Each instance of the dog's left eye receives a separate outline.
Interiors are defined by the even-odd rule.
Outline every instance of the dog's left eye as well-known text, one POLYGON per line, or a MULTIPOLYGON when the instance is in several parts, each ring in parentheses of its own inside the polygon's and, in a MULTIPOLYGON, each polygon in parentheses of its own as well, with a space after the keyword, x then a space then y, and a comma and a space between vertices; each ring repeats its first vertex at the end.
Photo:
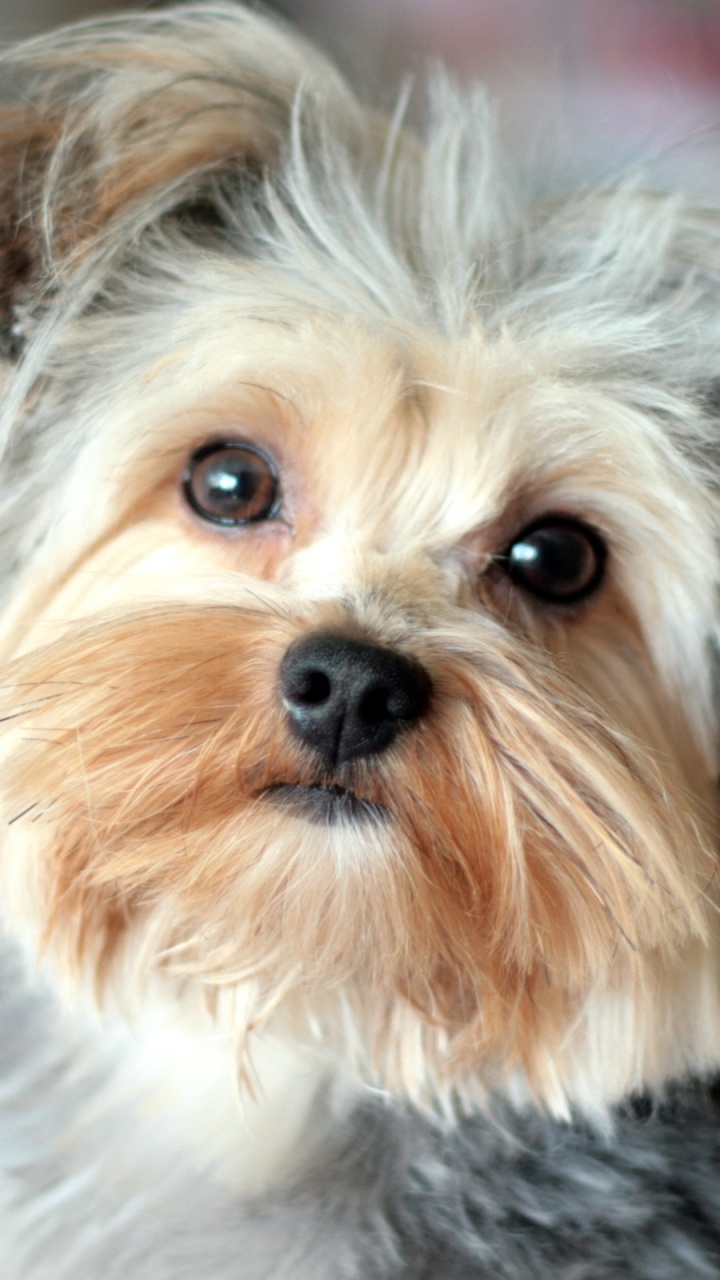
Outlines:
POLYGON ((195 451, 191 457, 183 479, 184 492, 189 504, 197 514, 210 522, 226 526, 238 526, 269 519, 277 515, 279 508, 279 481, 274 463, 261 449, 247 443, 230 441, 207 444, 195 451))
POLYGON ((589 596, 598 589, 603 579, 607 554, 607 546, 598 532, 581 521, 559 516, 547 516, 527 527, 510 546, 502 559, 507 573, 513 581, 541 600, 561 604, 575 603, 589 596))

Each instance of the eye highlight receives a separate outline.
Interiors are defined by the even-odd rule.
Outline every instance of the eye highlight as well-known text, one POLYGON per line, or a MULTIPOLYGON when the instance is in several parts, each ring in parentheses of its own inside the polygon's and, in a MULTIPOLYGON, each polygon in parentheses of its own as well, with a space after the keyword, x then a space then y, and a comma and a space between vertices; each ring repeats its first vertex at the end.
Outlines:
POLYGON ((549 515, 532 523, 508 547, 501 562, 511 580, 540 600, 561 604, 572 604, 587 598, 599 588, 603 580, 607 556, 607 546, 598 532, 582 521, 560 516, 549 515))
POLYGON ((202 446, 192 454, 183 477, 183 490, 188 504, 204 520, 224 526, 240 526, 274 518, 280 511, 279 479, 275 465, 271 458, 255 445, 237 441, 217 441, 202 446))

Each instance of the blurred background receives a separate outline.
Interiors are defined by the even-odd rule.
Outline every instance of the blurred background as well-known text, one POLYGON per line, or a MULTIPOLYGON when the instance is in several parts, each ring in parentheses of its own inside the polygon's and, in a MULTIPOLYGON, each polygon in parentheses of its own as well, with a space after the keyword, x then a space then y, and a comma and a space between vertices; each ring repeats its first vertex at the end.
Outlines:
MULTIPOLYGON (((611 170, 629 159, 660 159, 674 168, 703 172, 705 186, 720 170, 720 0, 276 0, 265 5, 291 19, 328 49, 367 93, 389 99, 398 79, 439 58, 463 76, 482 77, 498 102, 503 131, 509 141, 524 149, 547 141, 548 133, 564 152, 597 172, 611 170), (717 162, 708 167, 708 150, 717 162)), ((133 6, 131 0, 119 5, 110 0, 0 0, 0 40, 14 39, 70 19, 133 6)))

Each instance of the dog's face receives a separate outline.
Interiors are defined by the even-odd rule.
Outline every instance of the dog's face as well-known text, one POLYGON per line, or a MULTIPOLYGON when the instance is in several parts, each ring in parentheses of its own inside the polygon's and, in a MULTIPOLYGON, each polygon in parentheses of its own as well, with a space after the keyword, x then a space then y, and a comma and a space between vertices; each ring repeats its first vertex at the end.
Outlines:
MULTIPOLYGON (((707 1015, 714 999, 715 740, 710 666, 717 574, 707 420, 697 343, 683 365, 677 348, 703 298, 698 261, 715 231, 664 200, 623 193, 519 218, 506 233, 488 211, 488 171, 471 193, 466 150, 480 126, 470 112, 451 160, 442 113, 426 148, 364 119, 323 65, 258 19, 190 10, 184 19, 143 18, 134 34, 122 26, 76 117, 58 91, 36 132, 15 121, 30 157, 36 136, 57 136, 55 174, 38 159, 29 186, 48 191, 58 219, 46 238, 58 262, 51 290, 32 241, 8 286, 10 315, 28 331, 27 363, 7 379, 21 433, 9 456, 27 514, 13 512, 18 543, 32 545, 10 587, 3 676, 6 910, 67 973, 91 974, 104 992, 158 974, 180 993, 199 989, 243 1039, 270 1017, 333 1046, 373 1079, 417 1095, 472 1079, 496 1083, 519 1071, 550 1105, 607 1098, 719 1054, 707 1015), (305 106, 291 107, 306 66, 318 84, 305 106), (163 166, 147 163, 153 144, 165 144, 163 166), (100 163, 98 136, 113 155, 100 163)), ((52 55, 72 68, 99 58, 80 37, 52 55)))

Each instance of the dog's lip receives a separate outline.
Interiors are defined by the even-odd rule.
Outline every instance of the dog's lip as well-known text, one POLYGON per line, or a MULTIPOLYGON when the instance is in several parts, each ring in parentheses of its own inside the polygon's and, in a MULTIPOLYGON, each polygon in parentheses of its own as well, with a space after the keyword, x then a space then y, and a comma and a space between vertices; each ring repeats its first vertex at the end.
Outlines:
POLYGON ((263 796, 307 819, 318 824, 330 825, 343 821, 354 823, 387 820, 390 814, 384 805, 362 798, 348 788, 339 785, 319 783, 307 785, 288 782, 277 782, 263 790, 263 796))

